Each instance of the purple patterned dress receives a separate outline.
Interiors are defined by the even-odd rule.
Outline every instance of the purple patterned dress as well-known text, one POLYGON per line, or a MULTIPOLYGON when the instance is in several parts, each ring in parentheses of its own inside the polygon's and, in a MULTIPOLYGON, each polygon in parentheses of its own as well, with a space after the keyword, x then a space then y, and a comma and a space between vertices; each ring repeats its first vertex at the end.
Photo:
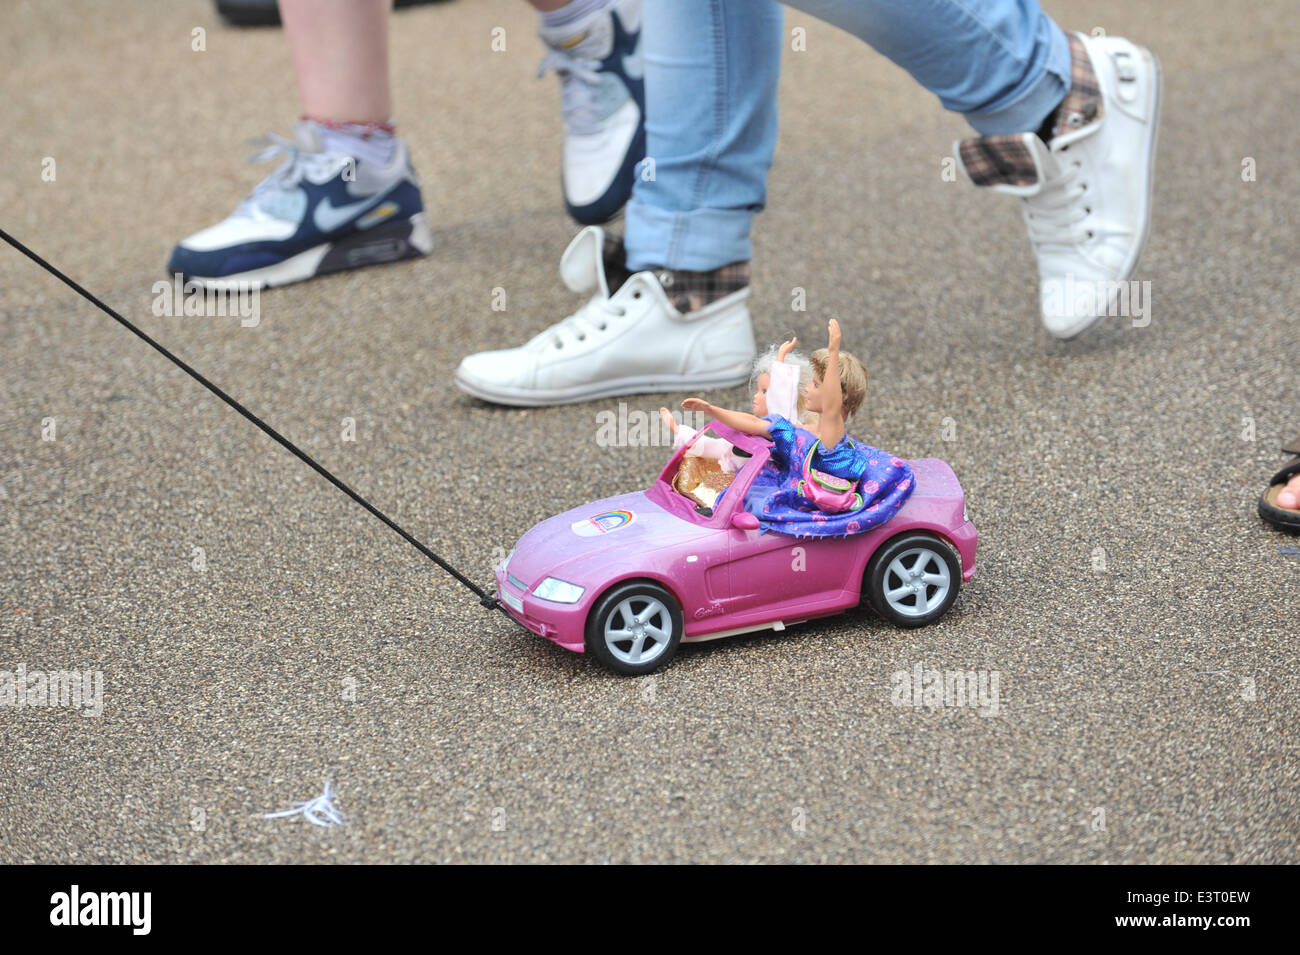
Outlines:
POLYGON ((804 459, 817 440, 814 434, 775 414, 766 416, 773 447, 769 461, 755 478, 745 498, 745 510, 758 516, 762 529, 799 537, 821 537, 844 536, 866 532, 889 520, 899 511, 914 489, 914 473, 903 460, 867 445, 849 440, 847 433, 833 449, 817 448, 812 463, 815 468, 840 477, 858 481, 863 504, 858 509, 834 514, 824 513, 812 502, 798 492, 804 459))

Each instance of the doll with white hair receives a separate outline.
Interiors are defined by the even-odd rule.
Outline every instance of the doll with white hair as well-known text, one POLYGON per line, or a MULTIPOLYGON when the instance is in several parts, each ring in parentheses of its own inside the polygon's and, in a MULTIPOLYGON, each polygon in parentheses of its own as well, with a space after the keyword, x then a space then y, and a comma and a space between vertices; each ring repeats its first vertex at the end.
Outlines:
POLYGON ((699 397, 684 399, 682 409, 704 413, 736 431, 772 442, 768 460, 754 477, 744 500, 745 511, 758 517, 760 529, 802 537, 828 537, 863 533, 893 518, 915 489, 914 475, 906 460, 849 438, 848 422, 865 403, 868 380, 867 368, 857 357, 840 349, 842 334, 838 321, 832 318, 827 322, 828 346, 812 354, 813 381, 805 391, 806 408, 817 413, 817 422, 808 428, 774 412, 763 416, 717 407, 699 397))
MULTIPOLYGON (((755 389, 752 401, 753 413, 759 417, 777 413, 791 422, 807 425, 815 423, 817 415, 805 409, 804 391, 813 379, 813 369, 808 359, 793 351, 797 337, 772 347, 756 358, 751 374, 751 386, 755 389)), ((717 460, 723 473, 735 473, 744 463, 732 454, 733 446, 722 438, 699 437, 687 454, 717 460)), ((663 421, 674 433, 674 450, 681 448, 696 435, 697 430, 677 423, 667 408, 660 408, 663 421)))

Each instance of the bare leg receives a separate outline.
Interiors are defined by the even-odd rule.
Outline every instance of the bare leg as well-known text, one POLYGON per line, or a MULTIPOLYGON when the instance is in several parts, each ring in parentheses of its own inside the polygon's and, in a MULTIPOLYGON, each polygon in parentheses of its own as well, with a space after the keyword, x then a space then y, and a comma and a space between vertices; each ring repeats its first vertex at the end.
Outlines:
MULTIPOLYGON (((392 115, 388 54, 388 19, 392 0, 279 0, 280 11, 298 83, 304 116, 335 123, 381 123, 392 115)), ((527 0, 539 12, 549 12, 564 6, 569 0, 527 0)))
POLYGON ((280 12, 290 49, 305 117, 337 123, 383 123, 392 116, 388 55, 388 19, 392 0, 279 0, 280 12))

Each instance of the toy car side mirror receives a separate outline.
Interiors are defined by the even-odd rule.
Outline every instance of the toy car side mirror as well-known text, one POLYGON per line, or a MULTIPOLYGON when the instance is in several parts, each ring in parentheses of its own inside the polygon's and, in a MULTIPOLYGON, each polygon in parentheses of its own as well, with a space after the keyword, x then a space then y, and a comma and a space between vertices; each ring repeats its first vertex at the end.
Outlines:
POLYGON ((755 530, 759 528, 759 521, 757 517, 751 513, 741 511, 732 515, 731 520, 732 527, 742 530, 755 530))

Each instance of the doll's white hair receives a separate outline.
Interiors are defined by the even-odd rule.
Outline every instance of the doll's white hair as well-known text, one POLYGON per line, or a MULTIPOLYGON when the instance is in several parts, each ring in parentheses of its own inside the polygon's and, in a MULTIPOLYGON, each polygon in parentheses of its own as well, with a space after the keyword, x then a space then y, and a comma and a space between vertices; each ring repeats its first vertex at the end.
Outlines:
MULTIPOLYGON (((802 407, 804 401, 803 390, 814 380, 814 371, 809 360, 796 350, 790 350, 783 363, 797 368, 799 387, 798 404, 802 407)), ((749 383, 751 391, 756 390, 758 378, 763 374, 770 374, 772 364, 776 361, 779 349, 779 345, 771 345, 754 360, 749 383)), ((811 423, 816 421, 817 417, 816 413, 800 410, 801 423, 811 423)))

